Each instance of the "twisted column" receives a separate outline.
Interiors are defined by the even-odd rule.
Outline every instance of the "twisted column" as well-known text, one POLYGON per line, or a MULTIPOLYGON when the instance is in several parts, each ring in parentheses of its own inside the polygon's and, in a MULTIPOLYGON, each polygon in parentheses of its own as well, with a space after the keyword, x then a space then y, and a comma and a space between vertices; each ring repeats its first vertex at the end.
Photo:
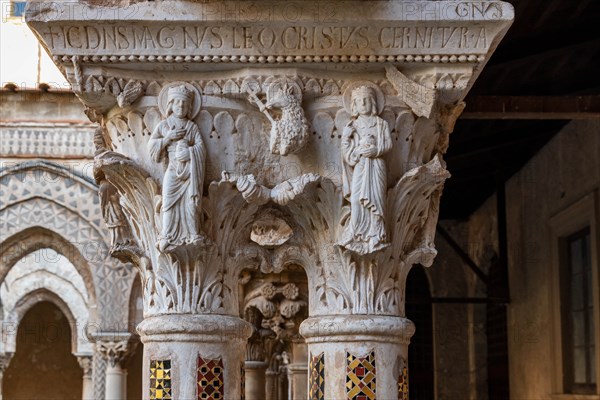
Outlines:
POLYGON ((107 362, 107 366, 105 374, 105 400, 121 400, 126 398, 127 388, 127 374, 126 363, 134 351, 137 343, 132 340, 130 333, 115 333, 113 334, 103 334, 96 337, 95 345, 97 350, 107 362))

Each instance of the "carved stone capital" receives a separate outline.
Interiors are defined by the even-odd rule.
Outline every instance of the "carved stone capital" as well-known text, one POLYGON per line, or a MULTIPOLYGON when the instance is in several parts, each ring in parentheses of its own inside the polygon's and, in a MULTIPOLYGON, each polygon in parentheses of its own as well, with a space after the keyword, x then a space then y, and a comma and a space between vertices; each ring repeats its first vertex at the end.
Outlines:
POLYGON ((93 370, 93 356, 91 355, 77 355, 77 360, 79 364, 83 371, 83 375, 84 379, 87 378, 91 379, 92 378, 93 370))
POLYGON ((112 367, 119 367, 124 368, 127 362, 134 352, 138 342, 132 338, 131 334, 127 333, 116 333, 114 334, 103 334, 95 337, 95 342, 96 350, 107 362, 112 367))
MULTIPOLYGON (((290 265, 303 267, 308 278, 310 315, 403 315, 405 279, 414 263, 430 266, 436 253, 433 240, 444 181, 449 177, 443 158, 452 128, 464 105, 463 99, 513 20, 513 6, 504 2, 376 2, 354 1, 327 3, 303 0, 297 20, 291 21, 282 5, 261 1, 252 3, 252 17, 241 27, 238 19, 227 14, 232 8, 247 16, 247 2, 206 3, 200 2, 135 2, 135 17, 91 19, 85 2, 60 12, 42 2, 29 2, 28 22, 103 131, 97 137, 96 167, 103 197, 103 212, 113 235, 113 255, 138 266, 143 284, 145 317, 169 314, 199 314, 242 315, 239 280, 245 270, 280 272, 290 265)), ((266 319, 277 333, 288 321, 280 314, 266 319)), ((96 4, 94 15, 110 15, 116 8, 96 4)))
POLYGON ((248 343, 247 356, 247 361, 265 362, 286 349, 291 348, 291 343, 299 338, 298 329, 301 322, 307 315, 307 293, 300 293, 299 287, 294 283, 279 283, 267 281, 256 285, 246 294, 244 302, 244 318, 253 325, 254 331, 248 343))

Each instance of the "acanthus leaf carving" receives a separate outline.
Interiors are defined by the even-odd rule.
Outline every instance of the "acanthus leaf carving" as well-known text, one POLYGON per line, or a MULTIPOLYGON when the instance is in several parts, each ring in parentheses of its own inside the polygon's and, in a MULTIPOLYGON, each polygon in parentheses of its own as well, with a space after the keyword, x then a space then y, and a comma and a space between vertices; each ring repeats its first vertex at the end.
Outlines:
MULTIPOLYGON (((197 229, 202 235, 202 240, 192 239, 190 244, 166 246, 156 249, 167 223, 163 211, 166 189, 154 181, 158 189, 151 198, 155 240, 138 247, 148 249, 150 256, 138 264, 147 269, 145 285, 151 313, 178 312, 234 312, 235 307, 222 300, 237 297, 237 281, 243 264, 245 268, 275 272, 294 262, 305 267, 315 290, 310 293, 316 314, 332 308, 342 313, 390 314, 400 309, 403 293, 402 272, 409 263, 390 253, 390 247, 398 248, 395 232, 397 223, 392 216, 398 215, 393 198, 398 194, 387 190, 386 166, 383 156, 392 146, 393 132, 408 143, 407 150, 401 154, 407 157, 403 180, 428 163, 436 158, 446 125, 443 121, 414 116, 413 112, 395 102, 384 109, 385 96, 373 82, 359 81, 347 86, 344 98, 348 110, 315 111, 315 125, 319 125, 319 132, 335 138, 336 133, 344 133, 343 140, 355 141, 352 147, 357 148, 363 139, 377 142, 372 156, 354 154, 357 163, 363 158, 382 162, 383 166, 374 172, 374 168, 353 183, 352 174, 348 175, 345 201, 342 187, 314 173, 305 173, 283 181, 272 187, 260 184, 254 175, 223 172, 221 182, 209 183, 209 193, 196 203, 197 229), (359 221, 361 214, 375 212, 368 228, 358 234, 358 241, 349 228, 353 210, 352 185, 358 188, 354 206, 359 221), (259 224, 262 211, 276 208, 290 214, 278 226, 259 224), (363 114, 372 123, 360 124, 360 112, 352 111, 352 103, 363 99, 367 106, 363 114), (361 236, 374 238, 367 246, 361 236), (188 289, 180 284, 189 280, 188 289), (351 246, 356 240, 361 246, 351 246)), ((155 133, 162 121, 155 106, 144 108, 113 115, 106 123, 112 137, 123 137, 127 135, 147 135, 153 124, 155 133)), ((238 137, 241 114, 216 111, 210 113, 195 104, 186 110, 201 116, 194 119, 198 127, 206 122, 210 129, 200 134, 205 139, 224 135, 238 137)), ((159 95, 158 107, 165 116, 168 88, 182 86, 181 81, 164 85, 159 95)), ((275 79, 266 79, 261 85, 268 89, 275 79)), ((168 157, 169 153, 163 149, 162 157, 168 157)), ((448 121, 456 114, 449 113, 448 121)), ((203 187, 199 179, 197 187, 203 187)), ((125 206, 124 213, 130 215, 125 206)))
POLYGON ((308 304, 304 293, 300 293, 300 289, 295 283, 289 282, 284 284, 267 281, 259 284, 247 293, 244 299, 244 318, 255 326, 254 335, 249 339, 248 359, 256 361, 268 361, 284 342, 288 342, 298 336, 298 329, 300 322, 306 317, 301 311, 306 310, 308 304))

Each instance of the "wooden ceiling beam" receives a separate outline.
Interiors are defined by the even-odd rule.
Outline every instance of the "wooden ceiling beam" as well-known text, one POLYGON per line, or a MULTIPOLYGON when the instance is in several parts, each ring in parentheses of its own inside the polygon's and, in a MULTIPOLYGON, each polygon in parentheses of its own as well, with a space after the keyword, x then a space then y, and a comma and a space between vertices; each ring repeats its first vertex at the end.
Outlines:
POLYGON ((467 106, 460 119, 518 119, 541 120, 579 120, 600 119, 600 95, 588 95, 586 96, 473 96, 466 99, 467 106))

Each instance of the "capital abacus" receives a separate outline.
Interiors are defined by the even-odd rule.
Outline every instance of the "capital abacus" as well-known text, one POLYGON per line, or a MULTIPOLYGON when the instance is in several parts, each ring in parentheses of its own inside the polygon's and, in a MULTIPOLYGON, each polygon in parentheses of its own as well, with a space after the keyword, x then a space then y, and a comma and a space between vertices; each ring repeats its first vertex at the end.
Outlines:
POLYGON ((485 49, 489 45, 485 28, 477 28, 457 26, 447 27, 407 26, 384 26, 378 27, 358 25, 354 26, 279 26, 271 27, 262 25, 234 26, 197 25, 179 26, 169 26, 115 25, 107 26, 74 25, 58 28, 51 26, 44 35, 52 49, 73 48, 87 50, 105 50, 120 54, 126 51, 142 51, 168 49, 178 49, 182 51, 202 49, 216 51, 226 51, 232 53, 273 51, 273 54, 283 54, 288 50, 322 52, 343 51, 341 52, 362 51, 369 52, 379 50, 402 49, 430 49, 434 48, 485 49))

